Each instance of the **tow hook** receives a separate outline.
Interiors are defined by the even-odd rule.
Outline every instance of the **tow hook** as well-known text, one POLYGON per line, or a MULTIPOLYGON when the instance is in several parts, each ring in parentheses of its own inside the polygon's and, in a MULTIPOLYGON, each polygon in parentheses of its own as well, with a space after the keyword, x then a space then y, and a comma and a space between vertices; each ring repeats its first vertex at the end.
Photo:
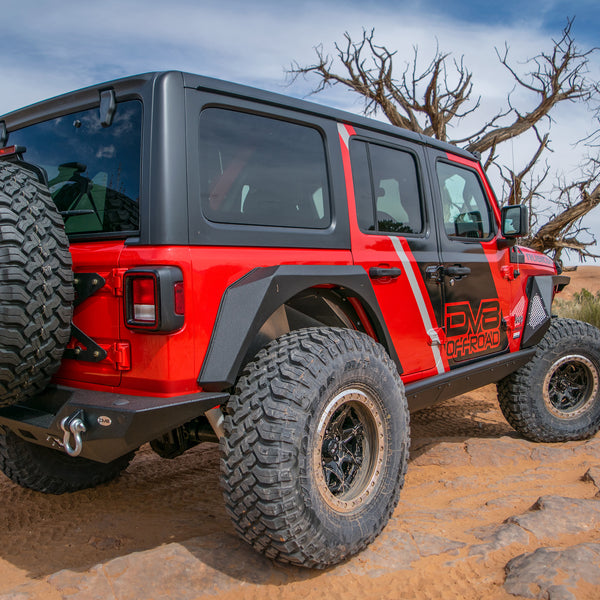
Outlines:
POLYGON ((64 433, 61 445, 67 454, 73 457, 77 457, 81 453, 83 444, 81 433, 86 431, 86 427, 81 417, 83 413, 79 412, 67 417, 61 420, 60 426, 64 433), (75 444, 73 448, 70 444, 70 438, 72 434, 75 444))

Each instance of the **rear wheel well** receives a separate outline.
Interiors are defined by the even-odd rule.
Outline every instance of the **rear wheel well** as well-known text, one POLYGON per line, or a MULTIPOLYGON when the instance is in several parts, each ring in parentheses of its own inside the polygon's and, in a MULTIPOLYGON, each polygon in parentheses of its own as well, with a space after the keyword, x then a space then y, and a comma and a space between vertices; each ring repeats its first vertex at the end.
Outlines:
POLYGON ((373 322, 366 309, 365 304, 360 298, 345 288, 318 286, 303 290, 278 307, 263 324, 250 345, 243 364, 245 364, 255 356, 257 352, 275 339, 289 332, 310 327, 335 327, 355 330, 365 333, 386 347, 384 337, 377 334, 378 325, 373 322))

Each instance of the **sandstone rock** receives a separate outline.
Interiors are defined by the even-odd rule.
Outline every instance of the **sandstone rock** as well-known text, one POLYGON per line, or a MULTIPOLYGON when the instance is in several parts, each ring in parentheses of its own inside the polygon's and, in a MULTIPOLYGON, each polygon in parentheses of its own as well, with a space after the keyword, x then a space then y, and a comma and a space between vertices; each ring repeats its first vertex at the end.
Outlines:
MULTIPOLYGON (((83 573, 67 570, 60 571, 52 575, 48 579, 48 583, 57 589, 65 600, 73 599, 86 600, 102 600, 114 597, 111 588, 109 580, 103 572, 101 565, 97 565, 88 571, 83 573)), ((129 556, 134 557, 137 553, 129 556)))
POLYGON ((532 533, 536 538, 541 539, 547 538, 552 539, 564 534, 575 534, 600 528, 600 502, 594 500, 566 498, 557 496, 545 496, 539 498, 527 513, 509 518, 506 522, 514 524, 532 533))
POLYGON ((579 452, 587 454, 595 457, 600 459, 600 438, 597 434, 595 437, 585 442, 581 448, 580 448, 579 452))
POLYGON ((471 546, 469 553, 470 556, 479 556, 483 559, 486 560, 491 552, 495 552, 513 544, 518 544, 525 545, 529 543, 529 535, 523 529, 516 525, 510 523, 506 523, 497 528, 490 534, 485 543, 471 546))
POLYGON ((454 478, 448 480, 444 482, 444 487, 458 490, 462 489, 481 488, 481 477, 477 475, 461 475, 454 478))
POLYGON ((476 467, 499 466, 505 466, 511 464, 516 464, 524 460, 529 460, 531 453, 530 444, 522 440, 507 437, 503 437, 498 440, 477 439, 469 439, 466 444, 466 452, 470 457, 472 465, 476 467))
POLYGON ((486 559, 490 553, 501 549, 516 543, 526 545, 530 540, 530 535, 534 538, 541 540, 546 539, 554 539, 565 534, 574 534, 600 529, 600 503, 596 500, 577 499, 554 496, 546 496, 539 498, 529 511, 521 515, 511 517, 503 524, 496 528, 484 527, 470 532, 485 543, 472 545, 469 551, 469 555, 477 555, 486 559))
POLYGON ((530 486, 534 482, 548 481, 552 479, 554 476, 545 469, 537 468, 539 469, 530 469, 524 472, 507 476, 498 482, 498 489, 504 489, 508 486, 512 487, 516 485, 521 489, 526 486, 530 486))
POLYGON ((63 570, 49 577, 48 582, 57 589, 65 600, 100 600, 116 597, 120 600, 136 600, 140 598, 152 598, 156 600, 171 599, 174 592, 179 600, 191 600, 198 597, 198 589, 209 595, 225 592, 244 583, 286 583, 292 576, 295 581, 309 574, 300 569, 277 567, 269 560, 253 550, 234 536, 227 534, 215 534, 192 539, 182 543, 172 543, 151 550, 133 553, 94 567, 85 573, 63 570))
POLYGON ((409 569, 412 563, 420 558, 417 546, 409 533, 402 531, 384 530, 381 536, 369 547, 346 563, 335 568, 335 575, 353 575, 377 577, 392 571, 409 569))
POLYGON ((600 466, 595 466, 588 469, 588 470, 583 477, 583 480, 592 482, 596 487, 598 491, 596 495, 600 496, 600 466))
POLYGON ((56 590, 45 581, 37 580, 25 583, 18 586, 9 591, 0 594, 0 600, 37 600, 49 598, 49 597, 56 598, 56 590))
POLYGON ((24 592, 16 591, 14 592, 10 592, 6 594, 0 594, 0 600, 34 600, 35 597, 29 592, 24 592))
POLYGON ((486 525, 483 525, 467 531, 466 533, 474 536, 480 540, 489 540, 496 532, 498 528, 498 524, 490 524, 486 525))
POLYGON ((541 444, 531 449, 531 459, 537 461, 548 463, 554 463, 560 461, 567 460, 575 456, 576 448, 572 447, 566 447, 561 445, 553 446, 546 446, 541 444))
POLYGON ((465 466, 469 465, 470 461, 469 457, 465 451, 464 443, 439 442, 425 448, 420 449, 420 454, 411 460, 411 464, 418 466, 465 466))
POLYGON ((505 590, 516 596, 535 599, 566 600, 576 600, 578 583, 583 582, 589 585, 598 586, 600 591, 600 544, 582 544, 563 550, 541 548, 532 553, 521 555, 511 560, 506 567, 507 576, 504 584, 505 590))
POLYGON ((433 535, 421 533, 414 533, 413 538, 417 546, 419 554, 423 557, 426 556, 438 555, 450 552, 456 553, 457 550, 464 547, 466 543, 433 535))

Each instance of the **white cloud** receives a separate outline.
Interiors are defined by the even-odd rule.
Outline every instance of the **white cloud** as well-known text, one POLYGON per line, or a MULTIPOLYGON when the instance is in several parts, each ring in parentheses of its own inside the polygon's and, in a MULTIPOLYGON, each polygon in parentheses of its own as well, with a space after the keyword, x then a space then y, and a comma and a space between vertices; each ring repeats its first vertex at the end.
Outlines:
POLYGON ((110 159, 114 157, 116 153, 116 149, 114 145, 107 146, 103 146, 99 148, 96 154, 96 158, 100 159, 105 158, 110 159))

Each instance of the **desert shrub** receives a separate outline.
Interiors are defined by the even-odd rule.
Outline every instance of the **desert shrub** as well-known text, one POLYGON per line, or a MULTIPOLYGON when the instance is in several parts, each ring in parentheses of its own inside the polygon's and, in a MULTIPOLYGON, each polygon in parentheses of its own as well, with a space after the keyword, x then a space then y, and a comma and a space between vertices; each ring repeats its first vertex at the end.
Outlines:
POLYGON ((572 301, 563 301, 559 300, 555 303, 554 308, 558 315, 562 317, 576 319, 587 322, 595 326, 600 328, 600 291, 595 294, 584 288, 581 292, 575 293, 572 301))

